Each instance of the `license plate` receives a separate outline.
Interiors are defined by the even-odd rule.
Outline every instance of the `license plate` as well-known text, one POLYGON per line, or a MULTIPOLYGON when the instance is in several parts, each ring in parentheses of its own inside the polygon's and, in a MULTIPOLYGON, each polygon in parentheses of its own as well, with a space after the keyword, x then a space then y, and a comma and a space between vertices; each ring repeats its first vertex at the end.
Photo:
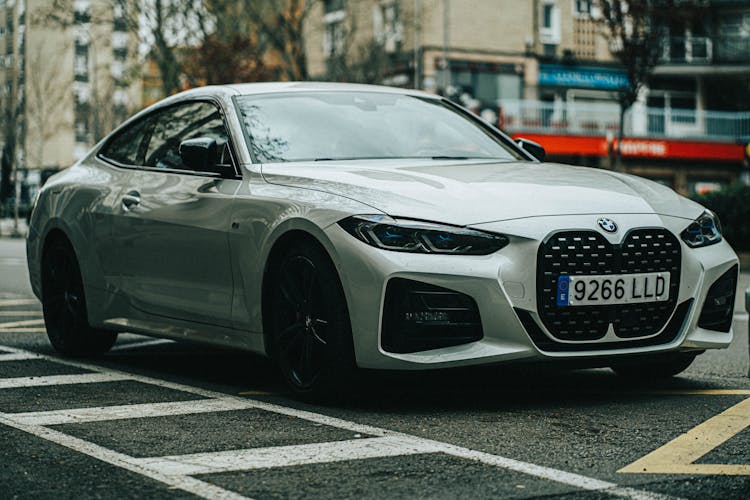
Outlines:
POLYGON ((557 287, 557 305, 561 307, 574 306, 624 304, 635 303, 668 301, 669 297, 670 272, 658 272, 656 273, 647 273, 616 275, 603 275, 559 276, 557 287))

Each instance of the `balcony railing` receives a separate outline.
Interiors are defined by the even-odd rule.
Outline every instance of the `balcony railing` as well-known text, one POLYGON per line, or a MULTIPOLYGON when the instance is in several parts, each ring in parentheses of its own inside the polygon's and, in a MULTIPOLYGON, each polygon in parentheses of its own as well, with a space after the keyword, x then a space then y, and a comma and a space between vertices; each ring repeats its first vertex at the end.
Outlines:
POLYGON ((664 64, 717 64, 750 63, 750 37, 737 35, 719 35, 711 37, 667 37, 662 40, 660 61, 664 64))
POLYGON ((713 59, 713 42, 711 38, 705 37, 669 37, 662 40, 662 48, 661 61, 665 63, 677 64, 692 63, 711 63, 713 59))
MULTIPOLYGON (((503 100, 499 103, 502 110, 502 127, 509 132, 528 132, 582 135, 606 135, 610 133, 616 135, 619 131, 619 106, 615 103, 583 103, 549 102, 525 100, 503 100)), ((732 142, 750 140, 750 112, 726 112, 683 110, 664 108, 648 108, 644 106, 636 105, 626 112, 624 123, 624 133, 630 137, 667 137, 732 142)))

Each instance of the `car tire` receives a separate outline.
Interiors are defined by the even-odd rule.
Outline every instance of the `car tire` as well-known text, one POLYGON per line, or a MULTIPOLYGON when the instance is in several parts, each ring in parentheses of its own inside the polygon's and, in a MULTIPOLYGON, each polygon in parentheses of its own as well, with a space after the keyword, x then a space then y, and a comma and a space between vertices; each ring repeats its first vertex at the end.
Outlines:
POLYGON ((664 354, 641 359, 636 361, 612 365, 611 368, 614 372, 623 377, 634 379, 668 378, 676 375, 682 372, 688 368, 697 356, 697 353, 687 353, 680 352, 674 353, 664 354))
POLYGON ((316 242, 302 241, 286 249, 278 260, 270 292, 271 332, 272 351, 286 383, 298 398, 314 401, 330 400, 345 396, 351 391, 356 370, 350 320, 346 300, 338 274, 327 253, 316 242))
POLYGON ((88 321, 87 310, 83 283, 77 258, 70 243, 61 238, 55 240, 45 249, 42 260, 42 302, 45 325, 48 337, 55 350, 67 356, 92 356, 106 352, 114 345, 118 333, 90 328, 88 321))

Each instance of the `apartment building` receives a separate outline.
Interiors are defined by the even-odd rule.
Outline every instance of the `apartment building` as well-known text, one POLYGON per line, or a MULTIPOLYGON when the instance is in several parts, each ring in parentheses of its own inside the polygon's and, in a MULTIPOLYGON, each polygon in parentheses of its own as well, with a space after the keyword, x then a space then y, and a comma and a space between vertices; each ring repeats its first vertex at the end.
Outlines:
MULTIPOLYGON (((608 43, 595 20, 600 14, 597 0, 325 0, 308 17, 307 47, 311 75, 325 78, 327 62, 340 55, 357 55, 357 47, 375 38, 389 54, 390 64, 384 83, 451 95, 515 136, 525 135, 544 144, 551 159, 596 167, 612 168, 612 154, 619 127, 618 89, 627 83, 627 74, 611 56, 608 43)), ((750 135, 750 0, 712 0, 701 9, 681 9, 662 30, 661 60, 649 85, 626 116, 624 132, 628 138, 621 146, 625 170, 665 183, 687 194, 723 187, 739 178, 748 169, 744 146, 750 135)))
POLYGON ((43 0, 0 0, 0 80, 3 84, 4 102, 18 106, 20 111, 13 124, 4 124, 16 128, 16 164, 21 172, 21 180, 27 175, 32 184, 38 176, 33 169, 66 167, 82 157, 91 146, 141 104, 139 82, 130 75, 137 53, 137 46, 124 17, 125 13, 119 0, 71 0, 69 12, 51 11, 51 2, 43 0))

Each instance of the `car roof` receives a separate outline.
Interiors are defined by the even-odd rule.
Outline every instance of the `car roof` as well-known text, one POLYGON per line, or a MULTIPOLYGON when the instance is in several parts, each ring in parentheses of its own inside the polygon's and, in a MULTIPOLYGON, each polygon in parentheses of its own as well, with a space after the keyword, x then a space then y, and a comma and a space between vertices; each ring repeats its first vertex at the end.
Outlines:
POLYGON ((330 92, 374 92, 417 96, 425 98, 439 98, 436 95, 417 90, 375 85, 326 82, 270 82, 268 83, 249 83, 218 85, 199 87, 179 93, 160 101, 157 105, 162 105, 188 98, 204 97, 221 95, 228 97, 242 95, 255 95, 273 93, 323 91, 330 92))

